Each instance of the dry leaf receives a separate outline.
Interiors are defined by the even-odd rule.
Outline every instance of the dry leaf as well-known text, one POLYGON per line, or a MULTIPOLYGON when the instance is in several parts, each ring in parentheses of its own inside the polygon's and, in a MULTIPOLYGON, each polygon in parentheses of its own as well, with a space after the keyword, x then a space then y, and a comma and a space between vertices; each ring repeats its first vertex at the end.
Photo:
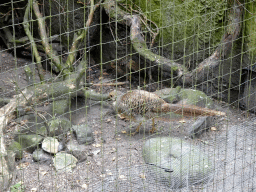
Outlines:
POLYGON ((104 122, 108 123, 111 122, 111 119, 108 119, 104 122))
POLYGON ((124 119, 126 119, 125 116, 124 116, 120 114, 118 114, 118 117, 123 120, 124 119))
POLYGON ((12 126, 18 124, 16 122, 12 122, 8 125, 12 126))
POLYGON ((95 136, 96 135, 102 133, 101 131, 94 131, 95 136))
POLYGON ((44 105, 45 106, 49 105, 50 103, 49 102, 45 102, 44 105))
POLYGON ((17 169, 26 168, 29 164, 29 162, 24 162, 26 163, 20 163, 17 167, 17 169))
POLYGON ((211 127, 211 131, 217 131, 217 128, 215 127, 211 127))
POLYGON ((92 144, 92 146, 97 148, 101 147, 101 144, 99 143, 95 144, 92 144))
POLYGON ((125 134, 128 133, 124 130, 125 131, 121 131, 121 133, 125 134))
POLYGON ((120 174, 119 179, 125 180, 127 178, 123 175, 121 175, 120 174))
POLYGON ((84 184, 83 183, 82 188, 87 189, 88 187, 88 185, 87 184, 84 184))
POLYGON ((92 163, 89 161, 85 163, 87 164, 85 165, 90 165, 92 163))
POLYGON ((45 175, 49 172, 45 171, 41 171, 39 172, 43 175, 45 175))
POLYGON ((118 141, 122 139, 120 138, 116 138, 117 141, 118 139, 118 141))
POLYGON ((178 122, 180 123, 185 123, 187 122, 183 119, 178 122))
POLYGON ((94 133, 96 136, 99 132, 98 131, 94 131, 94 133))
POLYGON ((100 149, 96 150, 91 153, 94 155, 96 155, 100 153, 100 149))
POLYGON ((27 118, 26 120, 22 120, 20 123, 21 125, 25 125, 26 123, 27 122, 28 122, 27 118))
POLYGON ((146 179, 146 176, 143 174, 138 175, 143 179, 146 179))
POLYGON ((99 80, 102 80, 104 78, 101 76, 100 75, 99 80))
POLYGON ((103 72, 102 74, 108 76, 106 75, 110 75, 106 72, 103 72))
POLYGON ((44 96, 42 97, 46 97, 49 96, 45 93, 41 94, 44 96))

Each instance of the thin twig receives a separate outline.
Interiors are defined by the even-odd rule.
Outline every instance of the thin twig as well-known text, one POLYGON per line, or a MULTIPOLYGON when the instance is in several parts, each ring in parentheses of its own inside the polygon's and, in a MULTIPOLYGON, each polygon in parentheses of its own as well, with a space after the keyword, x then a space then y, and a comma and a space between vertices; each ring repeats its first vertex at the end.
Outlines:
MULTIPOLYGON (((87 22, 86 23, 85 29, 83 31, 81 35, 77 38, 73 44, 71 49, 71 53, 75 51, 76 50, 76 46, 80 40, 81 40, 86 36, 88 29, 92 22, 93 16, 95 11, 99 6, 101 2, 101 0, 94 6, 94 0, 91 0, 91 4, 90 11, 87 22)), ((82 68, 76 79, 76 84, 77 88, 78 88, 81 78, 82 78, 86 71, 87 65, 86 59, 85 59, 80 62, 83 62, 82 68)), ((86 54, 85 55, 86 57, 86 54)))
POLYGON ((93 84, 93 86, 117 86, 122 85, 129 84, 129 81, 124 81, 126 82, 122 82, 110 83, 103 83, 93 84))
MULTIPOLYGON (((42 119, 47 131, 47 135, 49 135, 50 131, 49 125, 48 125, 46 121, 48 120, 41 114, 37 112, 33 106, 32 104, 31 106, 30 106, 33 111, 34 111, 36 115, 40 117, 42 119)), ((16 81, 13 81, 13 82, 16 86, 18 90, 23 96, 27 102, 28 103, 30 102, 28 100, 22 91, 20 89, 16 81)))

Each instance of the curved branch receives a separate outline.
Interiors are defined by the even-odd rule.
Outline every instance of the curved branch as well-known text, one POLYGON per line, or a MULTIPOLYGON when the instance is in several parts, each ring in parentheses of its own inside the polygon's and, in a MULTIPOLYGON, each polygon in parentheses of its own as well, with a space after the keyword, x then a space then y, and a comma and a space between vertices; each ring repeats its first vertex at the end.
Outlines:
POLYGON ((230 53, 232 46, 233 42, 238 38, 241 28, 241 23, 242 12, 239 5, 238 7, 235 2, 233 6, 233 10, 228 16, 232 19, 230 19, 227 32, 224 35, 221 41, 219 46, 212 55, 199 64, 197 68, 191 72, 187 72, 188 70, 182 65, 174 62, 164 57, 157 55, 153 53, 148 49, 145 41, 142 35, 140 28, 139 15, 132 15, 122 10, 117 6, 116 1, 112 0, 106 0, 104 5, 103 5, 109 17, 114 19, 118 22, 130 26, 130 35, 131 41, 135 50, 146 59, 150 61, 155 65, 161 66, 159 67, 166 72, 170 73, 171 78, 171 71, 176 72, 177 76, 182 78, 183 83, 188 84, 192 84, 193 77, 197 76, 197 83, 204 81, 203 76, 208 73, 209 69, 216 67, 220 64, 222 58, 226 56, 230 53))
POLYGON ((30 10, 31 4, 31 0, 29 0, 27 6, 24 16, 24 19, 23 24, 25 32, 27 36, 30 41, 32 48, 32 52, 36 60, 37 68, 38 68, 38 72, 41 83, 43 83, 44 79, 43 70, 41 62, 41 56, 40 56, 38 51, 37 48, 36 44, 32 35, 29 29, 29 25, 28 16, 30 10))
POLYGON ((117 6, 115 1, 111 0, 107 0, 104 5, 103 5, 106 11, 111 18, 115 18, 118 22, 130 26, 130 38, 134 49, 142 56, 146 59, 150 61, 151 61, 152 65, 151 67, 158 66, 163 70, 170 73, 170 75, 172 71, 176 72, 177 76, 179 77, 183 75, 183 74, 187 72, 187 69, 182 65, 174 62, 166 58, 153 53, 150 49, 148 49, 147 45, 142 35, 140 23, 140 16, 136 15, 131 15, 122 10, 117 6))
POLYGON ((204 81, 203 76, 207 76, 204 74, 208 73, 209 70, 214 68, 218 66, 224 57, 225 58, 231 51, 233 43, 238 37, 241 30, 242 9, 239 8, 242 6, 238 6, 234 3, 232 12, 229 15, 230 19, 228 24, 228 28, 221 41, 218 47, 212 55, 199 64, 198 68, 194 69, 191 73, 185 74, 185 78, 184 79, 186 84, 191 84, 194 76, 196 75, 197 77, 197 83, 200 83, 204 81))
POLYGON ((45 20, 42 16, 39 10, 39 8, 38 3, 34 0, 30 0, 33 1, 32 4, 34 13, 36 16, 38 22, 39 32, 45 52, 52 61, 52 63, 56 66, 59 71, 57 71, 55 72, 63 71, 64 75, 68 75, 69 73, 69 71, 62 66, 59 58, 56 53, 49 44, 45 26, 45 20))

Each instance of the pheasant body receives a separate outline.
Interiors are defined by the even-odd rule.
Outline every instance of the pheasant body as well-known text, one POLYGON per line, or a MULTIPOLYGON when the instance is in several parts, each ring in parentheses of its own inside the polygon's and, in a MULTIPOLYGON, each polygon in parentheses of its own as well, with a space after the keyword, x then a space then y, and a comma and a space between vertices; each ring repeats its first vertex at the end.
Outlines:
MULTIPOLYGON (((123 94, 118 92, 114 91, 110 93, 110 97, 115 97, 115 101, 113 105, 118 113, 123 117, 127 119, 130 119, 134 121, 139 121, 141 125, 142 119, 152 119, 154 125, 154 118, 158 117, 159 115, 169 113, 167 112, 172 112, 186 116, 195 116, 206 115, 208 116, 223 115, 226 113, 218 111, 199 107, 191 105, 170 104, 165 101, 155 94, 142 90, 134 90, 123 94)), ((154 126, 151 130, 155 130, 154 126)), ((138 131, 139 127, 135 130, 138 131)))
POLYGON ((118 113, 128 118, 136 121, 142 118, 150 119, 155 117, 158 112, 160 112, 161 108, 164 103, 166 103, 165 101, 154 94, 146 91, 140 90, 135 90, 126 93, 122 95, 117 96, 116 103, 115 101, 114 105, 116 108, 118 113))

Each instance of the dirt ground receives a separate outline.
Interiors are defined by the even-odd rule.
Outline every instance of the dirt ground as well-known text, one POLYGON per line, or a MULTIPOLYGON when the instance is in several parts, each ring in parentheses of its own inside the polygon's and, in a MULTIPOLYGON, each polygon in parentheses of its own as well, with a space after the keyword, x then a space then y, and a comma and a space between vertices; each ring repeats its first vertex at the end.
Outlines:
MULTIPOLYGON (((93 131, 95 139, 94 143, 87 146, 87 160, 78 163, 71 173, 57 173, 52 165, 38 163, 33 161, 31 154, 26 153, 23 159, 17 162, 17 175, 13 183, 14 184, 22 181, 26 191, 122 191, 172 191, 162 185, 151 180, 150 175, 147 173, 142 156, 142 147, 144 142, 149 138, 166 136, 179 137, 199 146, 203 146, 213 153, 218 152, 219 157, 216 156, 216 166, 223 165, 219 161, 224 161, 226 152, 221 152, 221 146, 227 146, 227 140, 229 132, 234 134, 232 138, 243 138, 241 132, 235 131, 238 125, 242 125, 246 122, 255 122, 255 116, 250 114, 248 118, 245 113, 225 103, 215 101, 215 104, 222 107, 222 111, 227 112, 227 117, 216 119, 216 125, 217 131, 213 130, 206 132, 197 139, 190 139, 187 132, 189 126, 196 120, 192 118, 186 119, 182 123, 180 120, 162 121, 156 122, 157 132, 153 134, 149 134, 150 126, 151 121, 146 123, 140 133, 134 136, 130 136, 126 134, 129 130, 131 123, 120 119, 112 113, 110 101, 108 106, 91 100, 87 101, 83 98, 77 98, 72 100, 72 106, 69 114, 64 115, 71 120, 72 124, 81 124, 87 122, 93 131), (105 184, 109 182, 114 178, 114 180, 111 185, 113 189, 105 184), (116 182, 118 178, 123 184, 116 182), (132 180, 136 180, 135 184, 132 180)), ((17 81, 20 90, 27 86, 26 77, 24 71, 24 66, 32 64, 29 59, 15 58, 11 53, 0 50, 0 97, 12 98, 17 93, 17 89, 11 81, 17 81)), ((116 78, 103 70, 103 77, 100 78, 100 70, 96 67, 90 69, 90 82, 96 83, 105 82, 116 78)), ((223 178, 228 178, 228 173, 216 174, 208 189, 210 191, 223 190, 223 178), (222 181, 222 188, 218 186, 218 181, 222 181)), ((116 88, 112 86, 93 86, 92 88, 99 92, 107 93, 116 88)), ((135 83, 119 86, 118 89, 123 90, 133 89, 137 88, 138 84, 135 83)), ((234 160, 229 159, 224 166, 226 170, 230 170, 235 167, 234 160)), ((231 172, 234 178, 234 182, 240 183, 241 177, 235 178, 235 174, 231 172)), ((200 187, 194 187, 194 191, 203 191, 200 187)), ((241 148, 249 143, 238 143, 241 148)), ((55 76, 54 74, 46 73, 47 77, 55 76)), ((250 146, 254 149, 254 143, 250 146)), ((6 135, 6 139, 11 136, 6 135)), ((36 76, 37 81, 40 79, 36 76)))

